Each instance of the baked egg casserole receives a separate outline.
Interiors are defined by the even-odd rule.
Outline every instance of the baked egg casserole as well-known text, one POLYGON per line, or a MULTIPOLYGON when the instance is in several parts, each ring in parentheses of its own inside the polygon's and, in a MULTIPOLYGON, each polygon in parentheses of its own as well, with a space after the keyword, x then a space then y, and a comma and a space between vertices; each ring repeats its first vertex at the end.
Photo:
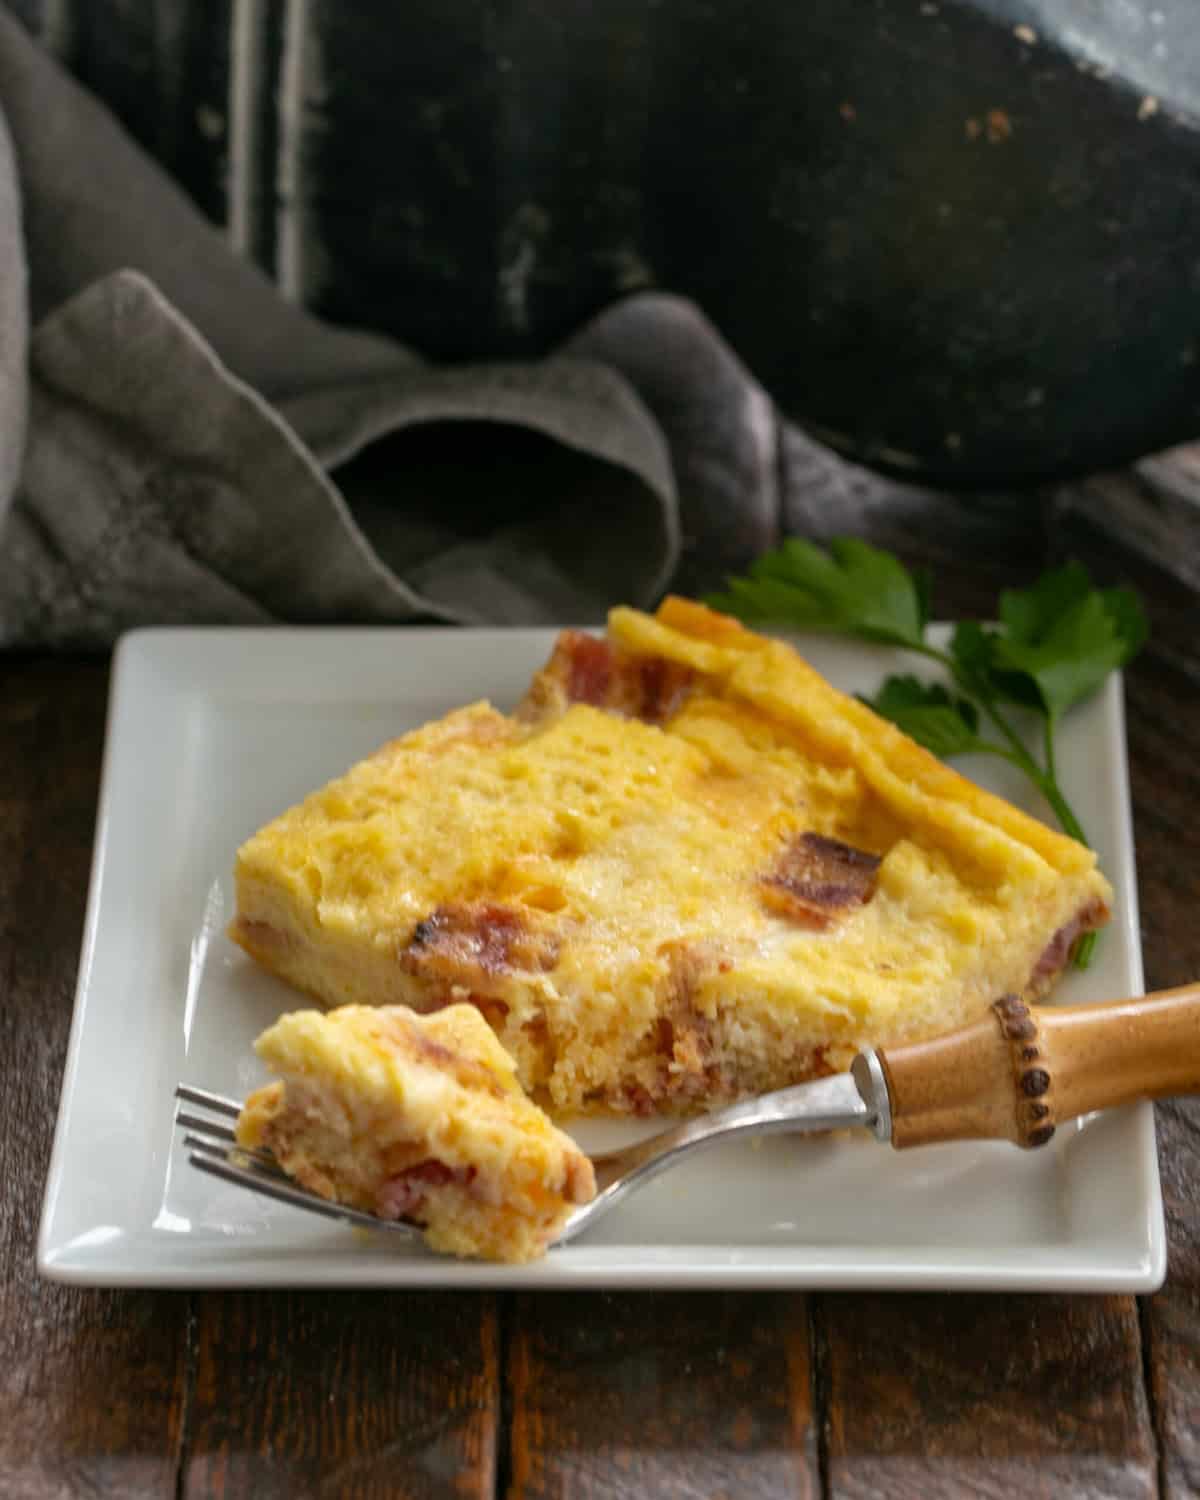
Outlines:
POLYGON ((1055 982, 1078 936, 1108 920, 1111 891, 1090 850, 963 778, 858 701, 834 689, 792 649, 690 601, 668 598, 654 615, 616 608, 604 639, 568 630, 512 715, 476 702, 388 744, 255 834, 237 853, 235 940, 261 964, 327 1005, 407 1006, 424 1013, 466 1003, 488 1022, 514 1060, 521 1085, 558 1114, 688 1112, 844 1069, 860 1047, 915 1041, 970 1021, 1000 994, 1037 998, 1055 982))
POLYGON ((428 1246, 441 1252, 511 1262, 533 1260, 557 1237, 574 1207, 595 1196, 592 1164, 521 1091, 512 1062, 481 1015, 470 1005, 455 1005, 424 1018, 403 1007, 356 1007, 288 1013, 258 1038, 255 1049, 278 1079, 250 1095, 236 1123, 237 1142, 246 1149, 268 1149, 288 1175, 322 1197, 390 1219, 407 1219, 420 1226, 428 1246))

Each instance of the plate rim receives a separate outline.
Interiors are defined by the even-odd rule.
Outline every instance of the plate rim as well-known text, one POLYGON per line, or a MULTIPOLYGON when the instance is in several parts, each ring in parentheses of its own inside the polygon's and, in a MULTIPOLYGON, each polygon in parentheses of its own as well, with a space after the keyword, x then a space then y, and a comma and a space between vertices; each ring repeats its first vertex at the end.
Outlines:
MULTIPOLYGON (((395 1275, 381 1275, 378 1263, 343 1263, 335 1273, 320 1268, 321 1252, 314 1252, 315 1265, 239 1269, 238 1259, 199 1266, 130 1259, 79 1252, 77 1239, 58 1242, 54 1234, 55 1208, 66 1179, 70 1148, 71 1106, 82 1064, 84 1023, 94 998, 90 983, 101 932, 115 778, 137 697, 139 675, 152 673, 163 654, 174 671, 173 697, 196 687, 189 654, 200 648, 204 686, 212 646, 235 647, 272 638, 276 646, 319 636, 342 642, 373 636, 390 642, 458 638, 467 649, 474 638, 520 637, 549 639, 562 625, 463 627, 432 624, 416 626, 358 625, 312 626, 145 626, 123 633, 113 650, 86 907, 69 1032, 36 1244, 36 1270, 46 1280, 81 1286, 168 1288, 342 1287, 415 1288, 654 1288, 1005 1291, 1146 1293, 1158 1290, 1167 1276, 1168 1252, 1152 1104, 1137 1104, 1126 1111, 1144 1182, 1139 1227, 1144 1231, 1139 1244, 1090 1264, 1005 1246, 1010 1265, 939 1264, 936 1257, 901 1253, 892 1266, 874 1265, 859 1246, 771 1247, 663 1246, 665 1261, 603 1268, 556 1264, 556 1254, 526 1267, 501 1267, 430 1256, 395 1263, 395 1275), (782 1249, 793 1261, 763 1267, 755 1257, 782 1249)), ((1111 814, 1130 857, 1122 916, 1137 993, 1144 993, 1123 677, 1118 671, 1110 680, 1107 713, 1116 801, 1111 814)), ((158 1246, 151 1229, 119 1237, 134 1250, 142 1238, 158 1246)), ((875 652, 867 643, 843 643, 875 652)))

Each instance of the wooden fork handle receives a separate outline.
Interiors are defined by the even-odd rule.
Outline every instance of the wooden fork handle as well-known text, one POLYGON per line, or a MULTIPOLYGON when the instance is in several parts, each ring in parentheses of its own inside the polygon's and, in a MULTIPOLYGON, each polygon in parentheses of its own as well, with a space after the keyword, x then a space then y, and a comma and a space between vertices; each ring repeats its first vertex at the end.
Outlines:
POLYGON ((926 1042, 879 1051, 892 1111, 892 1144, 900 1148, 948 1140, 1007 1139, 1025 1148, 1044 1145, 1059 1125, 1086 1113, 1143 1099, 1200 1092, 1200 985, 1193 984, 1131 1000, 1083 1006, 1028 1006, 1012 995, 996 1001, 978 1023, 926 1042))

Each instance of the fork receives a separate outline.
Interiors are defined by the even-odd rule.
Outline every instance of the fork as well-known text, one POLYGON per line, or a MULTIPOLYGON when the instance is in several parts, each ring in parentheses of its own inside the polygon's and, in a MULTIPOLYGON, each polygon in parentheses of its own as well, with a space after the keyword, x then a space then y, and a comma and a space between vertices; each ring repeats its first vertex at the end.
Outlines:
MULTIPOLYGON (((950 1140, 1005 1140, 1028 1149, 1046 1145, 1059 1125, 1092 1112, 1141 1100, 1200 1091, 1200 985, 1190 985, 1137 999, 1082 1006, 1029 1006, 1010 995, 996 1001, 978 1022, 926 1042, 886 1050, 862 1049, 849 1071, 769 1093, 681 1123, 623 1149, 593 1157, 597 1196, 574 1211, 554 1245, 568 1244, 633 1192, 692 1152, 720 1142, 766 1134, 823 1132, 855 1125, 900 1149, 950 1140)), ((366 1228, 416 1236, 415 1226, 329 1201, 291 1181, 268 1153, 237 1147, 232 1126, 241 1105, 216 1093, 180 1084, 176 1099, 208 1111, 207 1116, 176 1110, 190 1163, 196 1168, 278 1201, 366 1228)))
MULTIPOLYGON (((738 1137, 784 1131, 815 1132, 855 1124, 872 1126, 875 1117, 848 1075, 836 1075, 765 1095, 691 1120, 620 1150, 591 1157, 598 1191, 591 1201, 575 1209, 554 1244, 561 1245, 573 1239, 633 1191, 699 1147, 738 1137)), ((284 1173, 269 1153, 237 1146, 231 1123, 241 1111, 238 1101, 183 1083, 176 1088, 176 1100, 205 1109, 213 1119, 178 1108, 175 1124, 185 1130, 183 1143, 192 1167, 281 1202, 363 1227, 415 1235, 418 1229, 402 1220, 385 1220, 371 1213, 336 1203, 298 1185, 284 1173)))

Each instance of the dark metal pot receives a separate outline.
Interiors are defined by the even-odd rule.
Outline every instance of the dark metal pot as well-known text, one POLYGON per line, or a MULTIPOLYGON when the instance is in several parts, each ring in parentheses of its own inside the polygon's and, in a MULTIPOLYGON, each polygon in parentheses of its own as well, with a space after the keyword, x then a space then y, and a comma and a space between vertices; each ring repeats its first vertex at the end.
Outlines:
POLYGON ((221 114, 229 80, 228 26, 256 16, 255 147, 231 182, 247 243, 327 316, 390 331, 436 357, 454 359, 542 352, 614 297, 651 284, 693 295, 791 416, 858 457, 902 471, 960 483, 1011 481, 1092 469, 1195 435, 1200 426, 1200 135, 1200 28, 1194 0, 428 0, 335 0, 226 6, 79 0, 61 51, 218 214, 226 210, 225 137, 210 129, 208 158, 190 123, 200 107, 221 114))

